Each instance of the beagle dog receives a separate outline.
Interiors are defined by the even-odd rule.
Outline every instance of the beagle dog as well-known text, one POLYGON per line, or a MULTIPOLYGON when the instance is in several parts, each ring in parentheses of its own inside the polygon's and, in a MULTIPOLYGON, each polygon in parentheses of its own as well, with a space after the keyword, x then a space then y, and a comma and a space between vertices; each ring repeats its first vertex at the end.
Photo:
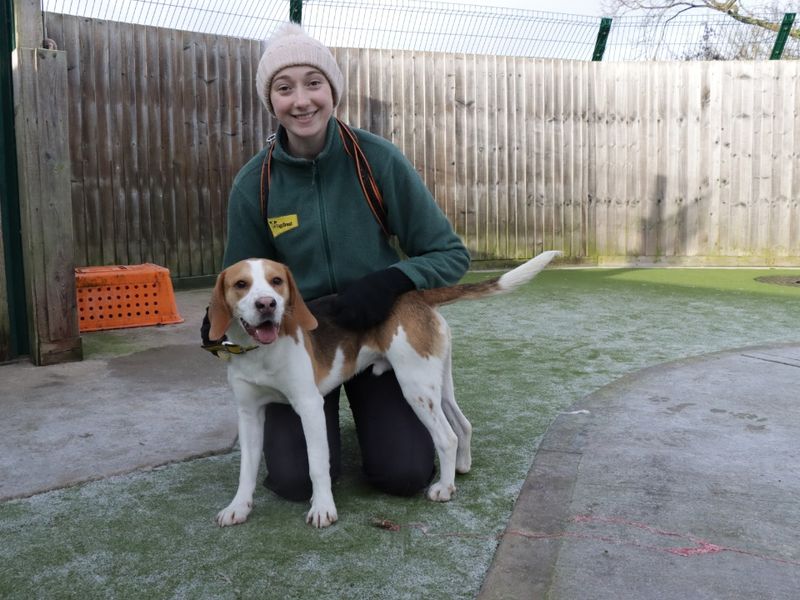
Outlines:
POLYGON ((371 365, 376 375, 393 368, 407 402, 431 434, 439 462, 440 478, 426 490, 430 501, 449 501, 455 491, 455 473, 467 473, 471 467, 470 440, 472 427, 455 402, 453 385, 449 326, 435 307, 464 299, 476 299, 513 290, 536 276, 558 253, 547 251, 497 278, 485 282, 409 292, 399 297, 385 322, 360 333, 342 329, 315 307, 315 315, 304 302, 286 265, 263 259, 248 259, 232 265, 219 274, 209 305, 210 339, 221 339, 225 333, 229 339, 218 348, 229 353, 228 376, 237 404, 241 459, 238 489, 231 503, 216 515, 217 525, 226 526, 244 522, 251 511, 262 449, 265 405, 271 402, 289 403, 300 417, 306 439, 312 492, 311 507, 305 520, 317 528, 329 526, 338 519, 331 488, 328 445, 322 396, 371 365))

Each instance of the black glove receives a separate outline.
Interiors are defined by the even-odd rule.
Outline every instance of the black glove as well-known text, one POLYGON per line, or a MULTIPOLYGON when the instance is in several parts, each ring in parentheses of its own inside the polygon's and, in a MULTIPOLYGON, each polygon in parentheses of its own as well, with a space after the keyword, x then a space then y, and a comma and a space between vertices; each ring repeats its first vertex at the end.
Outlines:
POLYGON ((397 297, 406 292, 415 289, 415 285, 410 278, 397 268, 389 268, 368 275, 352 283, 341 293, 336 297, 332 310, 333 320, 341 327, 352 330, 366 330, 382 322, 388 315, 397 297))

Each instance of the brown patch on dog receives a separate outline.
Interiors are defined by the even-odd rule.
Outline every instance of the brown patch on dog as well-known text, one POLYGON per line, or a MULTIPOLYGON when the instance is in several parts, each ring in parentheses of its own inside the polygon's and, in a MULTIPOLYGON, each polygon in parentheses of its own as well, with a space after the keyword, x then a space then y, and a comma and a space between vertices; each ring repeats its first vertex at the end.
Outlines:
POLYGON ((399 298, 385 323, 374 331, 374 346, 382 352, 386 352, 398 330, 402 325, 409 343, 416 352, 424 358, 440 354, 443 348, 443 342, 439 319, 435 311, 423 298, 421 292, 413 291, 405 294, 399 298))
POLYGON ((210 328, 209 335, 210 339, 220 339, 226 332, 233 317, 232 307, 246 294, 252 284, 252 276, 248 265, 243 261, 230 266, 218 275, 209 306, 209 314, 210 328), (242 282, 241 288, 236 286, 237 282, 242 282))
POLYGON ((425 303, 431 306, 439 306, 462 300, 470 300, 479 299, 498 294, 503 291, 498 284, 500 277, 495 278, 476 283, 460 284, 447 287, 420 290, 416 292, 425 303))
POLYGON ((316 312, 314 302, 310 308, 318 324, 317 328, 310 332, 306 339, 306 349, 314 359, 315 378, 317 385, 330 374, 338 349, 344 354, 343 377, 347 380, 355 374, 357 356, 362 343, 358 335, 340 328, 331 320, 327 314, 316 312))

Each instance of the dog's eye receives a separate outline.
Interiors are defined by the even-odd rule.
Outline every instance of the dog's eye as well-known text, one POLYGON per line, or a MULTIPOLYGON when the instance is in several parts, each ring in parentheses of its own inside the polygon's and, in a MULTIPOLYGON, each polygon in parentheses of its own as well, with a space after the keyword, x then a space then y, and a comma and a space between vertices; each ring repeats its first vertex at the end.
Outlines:
POLYGON ((283 284, 283 279, 279 277, 273 277, 270 283, 274 286, 279 286, 283 284))
POLYGON ((238 280, 234 285, 235 288, 239 289, 243 289, 247 287, 247 282, 244 280, 238 280))

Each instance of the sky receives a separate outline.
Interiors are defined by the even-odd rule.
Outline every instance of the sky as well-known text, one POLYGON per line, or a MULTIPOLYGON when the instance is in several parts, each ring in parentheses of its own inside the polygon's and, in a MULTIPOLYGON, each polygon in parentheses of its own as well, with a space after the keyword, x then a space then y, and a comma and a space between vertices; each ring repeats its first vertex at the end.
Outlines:
POLYGON ((495 6, 500 7, 563 13, 579 15, 602 16, 603 13, 600 0, 484 0, 459 0, 459 4, 469 4, 487 6, 495 6))

